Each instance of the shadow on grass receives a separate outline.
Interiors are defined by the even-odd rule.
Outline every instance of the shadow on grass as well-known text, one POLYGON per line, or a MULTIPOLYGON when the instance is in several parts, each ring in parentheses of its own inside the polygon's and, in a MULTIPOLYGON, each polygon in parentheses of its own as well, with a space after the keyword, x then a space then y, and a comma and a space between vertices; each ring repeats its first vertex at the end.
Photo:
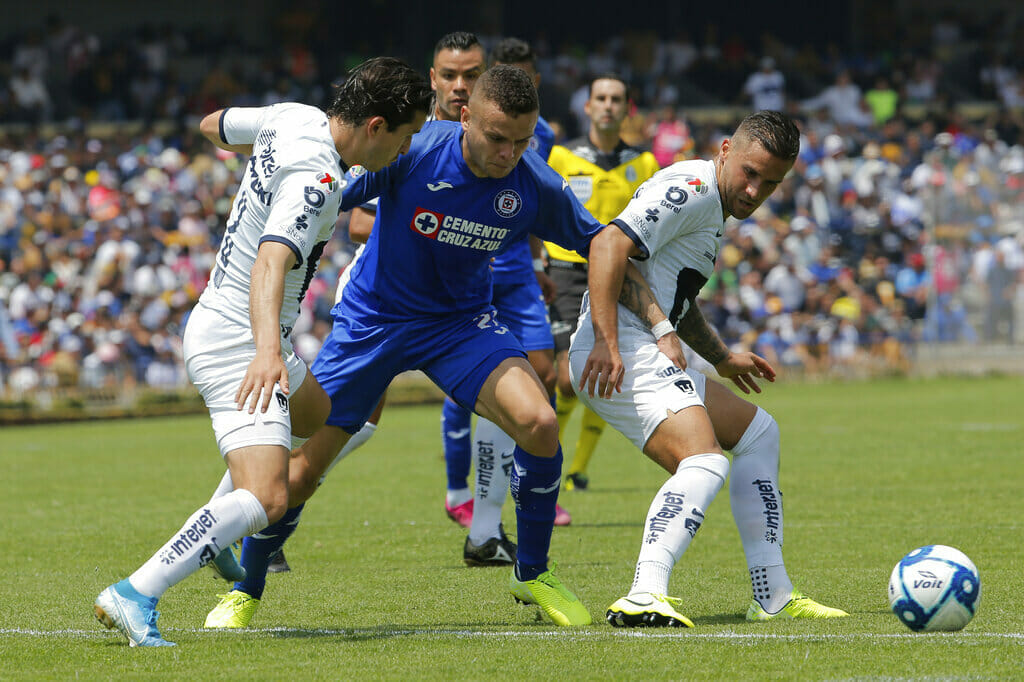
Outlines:
POLYGON ((312 628, 289 628, 269 633, 271 637, 282 639, 337 639, 342 641, 357 642, 394 639, 404 637, 443 636, 457 636, 464 634, 478 636, 492 631, 496 636, 508 635, 510 628, 519 629, 537 627, 547 629, 559 629, 555 625, 539 620, 535 622, 519 622, 506 627, 496 626, 493 622, 485 623, 465 623, 443 626, 429 625, 399 624, 364 627, 312 628))
POLYGON ((697 617, 692 617, 697 628, 707 625, 733 625, 746 624, 745 613, 721 613, 717 614, 697 617))
POLYGON ((572 525, 573 528, 643 528, 644 524, 636 522, 618 522, 598 523, 574 522, 572 525))
POLYGON ((592 488, 588 487, 586 491, 564 491, 568 493, 564 498, 560 494, 559 502, 570 501, 577 495, 586 496, 622 495, 643 494, 651 495, 652 491, 656 492, 658 488, 646 487, 604 487, 592 488))

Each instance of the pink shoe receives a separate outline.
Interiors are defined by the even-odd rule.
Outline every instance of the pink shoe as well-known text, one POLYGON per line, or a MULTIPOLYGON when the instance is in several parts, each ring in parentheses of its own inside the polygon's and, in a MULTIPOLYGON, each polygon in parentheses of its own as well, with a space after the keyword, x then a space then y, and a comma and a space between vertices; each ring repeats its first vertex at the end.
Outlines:
POLYGON ((554 526, 567 526, 571 524, 571 514, 559 504, 556 503, 556 515, 554 521, 554 526))
POLYGON ((471 499, 464 503, 453 507, 448 505, 447 500, 445 503, 445 509, 449 518, 463 527, 469 528, 471 524, 472 520, 474 504, 474 500, 471 499))

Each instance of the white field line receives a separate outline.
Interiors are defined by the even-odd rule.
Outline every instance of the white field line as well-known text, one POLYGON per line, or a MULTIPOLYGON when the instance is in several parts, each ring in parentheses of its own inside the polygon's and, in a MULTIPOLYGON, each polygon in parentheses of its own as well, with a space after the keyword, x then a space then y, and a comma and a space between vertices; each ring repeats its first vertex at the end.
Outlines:
MULTIPOLYGON (((703 633, 684 630, 667 631, 637 630, 607 630, 601 631, 581 630, 501 631, 435 628, 399 628, 393 629, 359 628, 344 629, 271 627, 233 630, 212 630, 200 628, 163 628, 165 634, 172 632, 211 635, 305 635, 313 637, 336 636, 379 636, 443 638, 498 638, 505 637, 547 639, 614 639, 618 638, 728 640, 755 643, 763 641, 803 641, 908 640, 925 641, 937 639, 956 640, 1001 639, 1024 642, 1024 633, 968 632, 944 633, 877 633, 809 634, 744 633, 728 631, 713 633, 703 633)), ((21 628, 0 628, 0 636, 95 638, 113 636, 117 633, 102 630, 69 629, 45 630, 21 628)))

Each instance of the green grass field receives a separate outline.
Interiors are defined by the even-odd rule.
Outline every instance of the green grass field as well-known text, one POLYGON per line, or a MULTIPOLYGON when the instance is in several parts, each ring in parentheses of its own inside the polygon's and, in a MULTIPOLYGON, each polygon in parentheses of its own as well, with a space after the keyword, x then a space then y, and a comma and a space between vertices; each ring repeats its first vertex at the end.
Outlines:
MULTIPOLYGON (((694 630, 617 630, 603 622, 604 609, 629 588, 647 505, 666 476, 615 432, 607 432, 591 465, 591 491, 562 494, 561 502, 573 513, 573 526, 556 529, 551 551, 563 579, 590 609, 595 625, 567 630, 540 621, 536 608, 516 605, 508 593, 506 568, 469 569, 460 560, 465 533, 443 514, 444 471, 436 405, 387 410, 376 438, 337 468, 306 509, 302 526, 287 547, 293 573, 270 576, 263 605, 249 631, 204 632, 202 622, 225 588, 207 569, 171 589, 161 602, 161 630, 178 648, 140 651, 93 621, 91 604, 100 589, 134 571, 210 495, 223 470, 206 416, 9 428, 0 431, 3 494, 0 498, 0 678, 469 679, 795 679, 1024 678, 1024 619, 1021 443, 1024 438, 1021 378, 771 385, 758 401, 777 417, 783 432, 782 486, 786 497, 786 557, 790 574, 803 592, 853 614, 843 621, 748 624, 742 619, 751 593, 740 543, 723 489, 696 540, 673 574, 672 588, 697 626, 694 630), (932 542, 959 547, 979 566, 983 586, 980 613, 964 631, 952 634, 913 635, 889 611, 885 595, 889 572, 903 553, 932 542)), ((506 528, 515 528, 511 503, 505 513, 506 528)))

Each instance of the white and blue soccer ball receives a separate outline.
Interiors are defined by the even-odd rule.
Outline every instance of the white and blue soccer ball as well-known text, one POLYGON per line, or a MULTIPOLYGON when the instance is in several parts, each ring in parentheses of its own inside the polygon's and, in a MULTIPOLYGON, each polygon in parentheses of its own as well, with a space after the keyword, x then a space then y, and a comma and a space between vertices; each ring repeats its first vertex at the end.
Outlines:
POLYGON ((895 615, 912 630, 922 632, 961 630, 970 622, 979 608, 981 599, 981 586, 979 574, 974 564, 965 554, 954 548, 942 545, 928 545, 914 550, 901 559, 892 571, 888 588, 890 606, 895 615))

